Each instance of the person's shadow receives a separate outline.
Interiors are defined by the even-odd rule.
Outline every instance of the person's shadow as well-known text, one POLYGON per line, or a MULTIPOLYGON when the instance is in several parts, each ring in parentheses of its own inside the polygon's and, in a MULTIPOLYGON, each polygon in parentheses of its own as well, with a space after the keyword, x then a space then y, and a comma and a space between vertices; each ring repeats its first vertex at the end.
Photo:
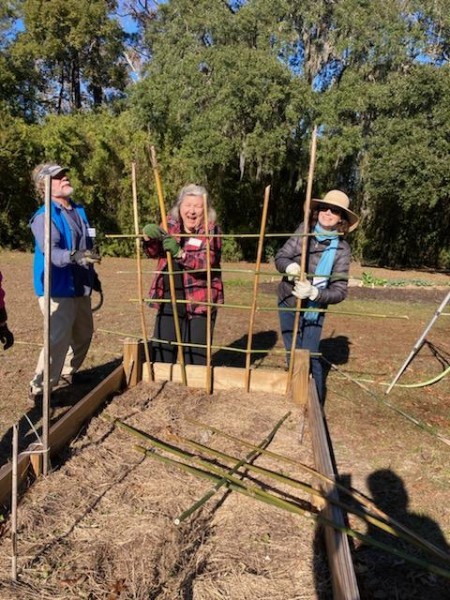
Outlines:
MULTIPOLYGON (((450 600, 450 588, 449 581, 430 572, 406 560, 370 545, 364 543, 359 546, 355 556, 355 567, 361 579, 361 594, 363 598, 394 598, 400 600, 450 600)), ((409 529, 448 554, 448 562, 437 558, 413 544, 391 535, 372 524, 368 524, 366 534, 374 539, 412 556, 439 566, 450 572, 450 549, 440 526, 430 517, 408 511, 409 497, 402 478, 390 469, 380 469, 370 474, 367 481, 371 497, 378 508, 409 529)))
MULTIPOLYGON (((450 588, 448 580, 433 573, 401 557, 367 543, 349 540, 361 600, 450 600, 450 588)), ((437 558, 414 544, 390 534, 373 524, 367 523, 365 535, 407 555, 426 561, 450 571, 450 549, 439 525, 432 518, 408 511, 409 498, 402 479, 391 469, 381 469, 369 475, 367 481, 373 503, 384 513, 448 555, 448 561, 437 558)), ((322 526, 317 526, 314 541, 314 556, 313 563, 316 591, 318 600, 332 600, 333 596, 330 573, 322 526)), ((364 507, 340 491, 339 496, 342 501, 364 512, 364 507)), ((350 488, 352 479, 346 476, 338 479, 345 487, 350 488)))
POLYGON ((323 404, 325 403, 327 391, 327 380, 332 364, 341 365, 348 363, 350 354, 350 347, 351 343, 348 337, 340 334, 339 336, 326 338, 321 340, 319 346, 319 352, 322 354, 321 361, 323 373, 323 404))
MULTIPOLYGON (((277 341, 277 333, 272 330, 255 333, 252 337, 252 350, 259 350, 251 354, 250 363, 253 364, 260 361, 268 355, 270 351, 275 345, 277 341)), ((212 364, 215 366, 220 366, 239 367, 244 368, 246 365, 246 356, 245 352, 233 352, 232 350, 220 349, 212 355, 212 364)), ((248 341, 248 335, 246 334, 229 344, 229 347, 239 349, 246 350, 248 341)))

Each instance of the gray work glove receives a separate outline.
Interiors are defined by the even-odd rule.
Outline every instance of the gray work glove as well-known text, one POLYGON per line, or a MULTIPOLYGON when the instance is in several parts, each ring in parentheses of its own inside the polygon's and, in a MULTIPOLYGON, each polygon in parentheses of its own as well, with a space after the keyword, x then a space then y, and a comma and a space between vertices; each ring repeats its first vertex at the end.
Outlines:
POLYGON ((297 280, 295 284, 292 293, 297 298, 302 300, 307 298, 313 301, 318 297, 319 293, 319 289, 306 280, 304 281, 297 280))
POLYGON ((301 268, 299 264, 294 262, 291 262, 286 268, 285 272, 288 276, 288 280, 290 281, 294 280, 299 277, 301 272, 301 268))
POLYGON ((70 258, 71 262, 82 266, 86 266, 102 262, 99 254, 92 250, 77 250, 70 253, 70 258))

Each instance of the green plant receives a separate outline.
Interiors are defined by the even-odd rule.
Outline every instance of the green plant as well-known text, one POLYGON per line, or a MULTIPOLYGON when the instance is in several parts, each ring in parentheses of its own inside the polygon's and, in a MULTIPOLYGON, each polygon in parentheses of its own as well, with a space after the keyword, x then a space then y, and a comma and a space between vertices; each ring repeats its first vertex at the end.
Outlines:
POLYGON ((224 261, 229 262, 237 262, 242 260, 243 256, 242 251, 237 242, 234 238, 229 238, 225 237, 222 241, 222 257, 224 261))
POLYGON ((385 286, 389 283, 386 279, 382 278, 378 278, 371 273, 367 272, 363 272, 362 275, 362 280, 363 286, 372 286, 370 287, 379 286, 385 286))

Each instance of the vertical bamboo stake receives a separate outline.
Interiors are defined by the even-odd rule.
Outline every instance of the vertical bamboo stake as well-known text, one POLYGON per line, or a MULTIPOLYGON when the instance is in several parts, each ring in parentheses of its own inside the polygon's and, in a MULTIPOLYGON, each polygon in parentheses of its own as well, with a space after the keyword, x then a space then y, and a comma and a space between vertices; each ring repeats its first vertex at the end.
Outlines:
MULTIPOLYGON (((187 382, 183 348, 180 344, 182 343, 179 319, 177 310, 176 293, 173 272, 173 261, 170 252, 166 253, 167 258, 169 281, 172 305, 174 316, 174 322, 177 344, 178 342, 178 359, 180 363, 182 379, 183 384, 186 386, 187 382)), ((154 146, 150 146, 150 155, 157 191, 163 227, 166 231, 168 230, 166 211, 164 202, 164 198, 158 165, 154 146)))
POLYGON ((141 263, 141 253, 140 234, 138 214, 137 188, 136 179, 136 164, 133 160, 131 164, 132 178, 132 191, 133 205, 134 223, 136 238, 135 237, 136 255, 137 281, 140 312, 141 329, 143 337, 145 357, 148 368, 149 380, 154 381, 153 367, 150 358, 148 347, 148 340, 146 322, 144 310, 142 276, 141 263))
POLYGON ((11 576, 14 581, 17 581, 17 508, 18 486, 18 478, 17 474, 18 464, 18 429, 17 424, 13 424, 13 431, 12 456, 12 473, 11 508, 11 530, 12 552, 12 567, 11 576))
POLYGON ((206 338, 207 349, 206 364, 206 391, 209 395, 211 392, 211 318, 211 304, 212 300, 211 277, 211 267, 210 244, 208 209, 206 194, 203 194, 203 201, 204 223, 206 242, 206 254, 207 276, 207 329, 206 338))
POLYGON ((263 209, 258 244, 256 264, 256 270, 254 278, 253 294, 248 332, 248 336, 246 358, 245 387, 246 391, 250 392, 250 368, 251 356, 252 338, 256 309, 256 305, 259 281, 259 274, 261 262, 264 243, 264 239, 270 193, 271 186, 267 186, 265 189, 263 209))
MULTIPOLYGON (((306 195, 306 199, 304 205, 304 235, 302 239, 302 245, 300 270, 300 279, 303 281, 305 277, 307 254, 309 240, 308 235, 309 232, 310 207, 316 152, 317 126, 314 126, 312 134, 310 156, 310 160, 306 195)), ((296 348, 297 335, 300 317, 301 300, 297 298, 296 307, 296 312, 294 321, 294 325, 292 333, 292 342, 290 354, 289 369, 287 381, 287 387, 290 387, 292 377, 294 362, 294 352, 296 348)))
POLYGON ((43 475, 46 476, 49 468, 49 433, 50 423, 49 414, 51 390, 50 385, 50 362, 51 358, 50 354, 51 306, 51 230, 51 176, 45 176, 45 223, 44 246, 45 250, 44 263, 44 366, 43 389, 43 415, 42 419, 43 445, 43 475))

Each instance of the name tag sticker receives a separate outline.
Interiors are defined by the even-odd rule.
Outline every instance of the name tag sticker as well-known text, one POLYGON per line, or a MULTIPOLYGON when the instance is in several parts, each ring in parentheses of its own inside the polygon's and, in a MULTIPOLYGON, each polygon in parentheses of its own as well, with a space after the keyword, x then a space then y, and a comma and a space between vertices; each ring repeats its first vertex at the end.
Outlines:
POLYGON ((328 283, 328 278, 326 277, 322 277, 318 276, 313 278, 313 285, 322 289, 326 288, 328 283))
POLYGON ((197 238, 189 238, 188 243, 190 245, 199 248, 202 244, 202 243, 201 239, 197 238))
POLYGON ((94 238, 96 237, 96 229, 91 227, 90 226, 87 230, 88 234, 89 237, 94 238))

